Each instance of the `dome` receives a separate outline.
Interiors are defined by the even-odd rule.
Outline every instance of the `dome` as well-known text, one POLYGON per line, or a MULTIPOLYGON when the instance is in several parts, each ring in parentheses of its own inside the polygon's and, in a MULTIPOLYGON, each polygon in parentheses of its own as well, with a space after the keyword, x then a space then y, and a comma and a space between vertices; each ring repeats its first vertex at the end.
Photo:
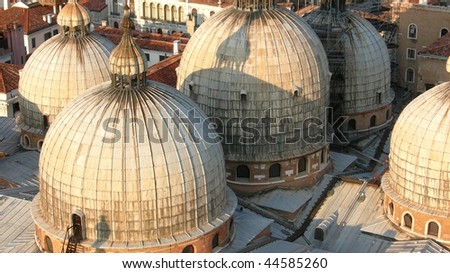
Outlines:
MULTIPOLYGON (((219 234, 217 240, 221 245, 229 239, 229 223, 236 204, 236 197, 226 186, 225 171, 222 148, 204 113, 188 98, 169 86, 154 82, 145 82, 145 70, 138 74, 113 74, 113 80, 92 88, 76 98, 63 110, 48 131, 39 161, 40 183, 40 192, 33 202, 33 216, 38 230, 45 230, 48 236, 60 242, 65 238, 60 234, 73 224, 72 215, 81 215, 80 226, 84 232, 80 237, 80 244, 87 253, 101 249, 106 252, 149 251, 173 252, 175 248, 188 242, 205 244, 202 240, 211 240, 214 233, 219 234), (201 236, 212 236, 206 239, 201 236)), ((126 30, 118 47, 125 46, 124 40, 128 40, 135 53, 138 49, 126 30)), ((212 251, 204 246, 196 246, 198 252, 212 251)), ((41 234, 38 240, 46 241, 41 234)))
POLYGON ((80 4, 75 0, 69 0, 65 6, 57 16, 57 23, 62 27, 74 28, 77 27, 87 27, 90 23, 90 18, 88 10, 84 6, 80 4))
POLYGON ((326 54, 320 41, 310 27, 299 17, 285 8, 271 7, 269 2, 255 5, 241 1, 237 5, 222 10, 204 22, 194 34, 185 49, 178 71, 178 80, 177 85, 180 91, 189 96, 197 102, 207 115, 216 119, 219 132, 224 134, 224 152, 227 160, 253 162, 282 160, 306 154, 324 146, 322 141, 305 141, 301 137, 290 145, 286 144, 288 139, 294 139, 294 128, 298 129, 307 128, 308 118, 319 118, 323 120, 325 116, 325 107, 328 106, 329 72, 326 54), (243 118, 247 122, 251 131, 244 132, 246 125, 241 123, 243 118))
POLYGON ((336 102, 342 109, 342 114, 349 114, 357 112, 366 112, 392 102, 393 94, 390 90, 390 65, 389 54, 384 40, 370 22, 358 15, 343 11, 333 10, 326 10, 322 8, 303 17, 318 35, 324 46, 329 59, 330 70, 333 74, 331 78, 331 101, 337 100, 336 102))
POLYGON ((432 215, 445 215, 449 218, 450 204, 450 98, 450 82, 446 82, 431 89, 418 97, 405 108, 397 120, 392 133, 389 158, 389 171, 382 184, 385 191, 391 198, 405 207, 422 211, 432 215))
MULTIPOLYGON (((40 135, 41 141, 47 129, 67 103, 87 89, 104 82, 110 80, 108 58, 114 46, 110 41, 99 35, 89 32, 82 28, 62 27, 62 33, 53 37, 45 42, 34 51, 22 70, 19 85, 19 101, 21 108, 21 127, 23 135, 40 135)), ((58 18, 62 17, 67 24, 71 19, 66 20, 64 14, 68 14, 73 8, 85 9, 77 3, 69 2, 62 10, 58 18)))

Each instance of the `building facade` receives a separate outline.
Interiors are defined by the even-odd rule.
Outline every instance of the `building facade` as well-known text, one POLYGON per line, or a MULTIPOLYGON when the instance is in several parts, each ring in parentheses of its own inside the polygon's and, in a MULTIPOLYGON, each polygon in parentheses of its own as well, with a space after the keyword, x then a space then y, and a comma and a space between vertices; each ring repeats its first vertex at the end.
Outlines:
POLYGON ((399 50, 398 55, 399 74, 399 85, 413 92, 424 91, 423 85, 424 80, 419 73, 419 63, 421 60, 417 55, 422 49, 428 46, 444 35, 448 33, 450 29, 450 7, 445 6, 427 5, 421 5, 411 4, 409 8, 399 14, 399 50))

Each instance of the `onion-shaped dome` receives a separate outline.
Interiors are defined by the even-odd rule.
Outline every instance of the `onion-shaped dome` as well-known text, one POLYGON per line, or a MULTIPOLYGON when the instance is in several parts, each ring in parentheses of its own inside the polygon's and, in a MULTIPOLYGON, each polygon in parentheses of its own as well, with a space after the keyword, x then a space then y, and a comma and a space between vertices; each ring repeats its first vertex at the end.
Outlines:
POLYGON ((406 207, 426 212, 430 214, 450 216, 450 113, 450 82, 446 82, 431 89, 418 97, 405 108, 399 117, 393 129, 390 147, 389 162, 389 172, 383 184, 384 191, 394 200, 406 207))
POLYGON ((68 2, 58 15, 57 18, 57 23, 62 27, 72 28, 81 27, 85 27, 89 26, 90 22, 90 18, 88 10, 84 6, 80 4, 75 0, 69 0, 68 2))
POLYGON ((390 90, 390 65, 389 54, 384 40, 370 22, 358 15, 335 9, 327 9, 328 5, 322 5, 322 8, 307 15, 305 19, 318 35, 326 50, 329 62, 330 70, 333 74, 331 80, 331 100, 342 108, 340 113, 347 114, 369 111, 391 103, 393 99, 393 94, 390 90))
POLYGON ((324 121, 326 107, 329 99, 329 73, 327 59, 323 46, 317 36, 304 20, 285 8, 273 6, 271 1, 237 1, 234 6, 222 10, 203 23, 193 35, 185 49, 178 71, 178 89, 195 100, 208 116, 216 118, 219 131, 224 133, 224 152, 227 160, 252 162, 259 161, 276 161, 300 156, 324 146, 322 141, 304 141, 307 135, 318 135, 317 131, 312 133, 294 134, 307 127, 308 118, 319 118, 324 121), (248 125, 241 122, 244 117, 248 125))
POLYGON ((43 135, 59 113, 71 100, 89 88, 104 82, 110 80, 109 67, 109 56, 114 46, 109 40, 97 34, 89 33, 83 24, 89 23, 89 15, 82 13, 86 10, 78 3, 71 1, 65 5, 59 15, 58 21, 66 25, 61 25, 62 33, 51 38, 35 50, 25 65, 19 81, 19 100, 23 122, 20 125, 23 130, 40 135, 43 135), (78 21, 71 17, 77 10, 81 13, 78 21))
MULTIPOLYGON (((40 174, 40 193, 34 201, 33 216, 39 229, 44 229, 52 236, 71 225, 71 216, 74 212, 83 215, 83 235, 80 244, 86 249, 101 248, 105 251, 150 250, 154 247, 162 247, 163 251, 174 251, 170 248, 196 239, 229 222, 236 205, 236 198, 231 190, 227 190, 222 148, 212 128, 208 125, 206 115, 198 109, 194 102, 169 86, 154 82, 146 82, 144 70, 122 69, 113 74, 113 81, 96 86, 75 99, 63 110, 48 132, 41 154, 39 166, 40 174)), ((133 52, 140 52, 126 29, 116 52, 124 52, 129 45, 133 52)), ((229 233, 229 226, 216 232, 229 233)), ((133 66, 133 62, 124 60, 124 65, 133 66)), ((124 18, 130 20, 126 8, 124 18)), ((220 234, 221 242, 228 237, 220 234)), ((111 61, 118 57, 112 54, 111 61)))
MULTIPOLYGON (((110 58, 110 67, 111 73, 122 76, 133 75, 139 75, 143 72, 147 70, 147 66, 144 57, 145 55, 141 48, 135 46, 133 41, 132 36, 127 34, 128 35, 124 35, 119 44, 113 51, 110 58)), ((130 32, 134 24, 131 20, 127 19, 129 17, 124 17, 121 21, 121 25, 125 32, 130 32)), ((129 13, 129 9, 127 6, 124 11, 127 15, 129 13)))

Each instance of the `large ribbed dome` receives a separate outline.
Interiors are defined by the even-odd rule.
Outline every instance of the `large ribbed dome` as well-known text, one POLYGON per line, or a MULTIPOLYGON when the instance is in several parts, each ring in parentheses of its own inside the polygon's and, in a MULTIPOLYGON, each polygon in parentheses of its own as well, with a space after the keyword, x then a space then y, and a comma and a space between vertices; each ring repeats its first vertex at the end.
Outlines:
POLYGON ((86 17, 77 21, 72 18, 66 18, 73 13, 68 12, 75 11, 79 4, 71 0, 62 10, 58 18, 58 22, 64 22, 69 25, 61 26, 62 33, 51 38, 36 49, 27 62, 21 74, 19 85, 19 100, 23 121, 20 127, 26 131, 38 134, 44 134, 47 128, 69 101, 89 88, 109 80, 110 76, 108 71, 109 63, 108 58, 114 46, 110 41, 97 34, 87 32, 85 25, 74 26, 76 22, 85 24, 86 17))
POLYGON ((332 101, 335 96, 340 106, 343 114, 349 114, 357 112, 366 112, 391 102, 393 98, 390 89, 390 63, 388 50, 383 39, 371 23, 358 15, 342 11, 321 9, 308 14, 305 18, 320 38, 326 50, 329 60, 330 70, 333 74, 331 82, 332 101))
POLYGON ((406 107, 398 119, 392 133, 389 159, 390 167, 389 172, 383 182, 383 188, 390 197, 404 206, 431 214, 440 215, 444 214, 448 217, 450 209, 450 82, 446 82, 422 94, 406 107))
MULTIPOLYGON (((69 226, 76 223, 71 222, 72 214, 83 215, 78 227, 84 231, 78 240, 86 252, 101 248, 107 252, 142 251, 176 251, 177 246, 185 244, 199 244, 194 251, 211 251, 211 244, 205 244, 202 240, 211 240, 214 234, 218 235, 216 246, 228 242, 230 229, 228 225, 236 205, 236 197, 226 186, 225 167, 221 145, 206 116, 191 100, 176 90, 166 85, 154 82, 145 82, 145 70, 138 74, 113 73, 113 80, 94 87, 73 100, 62 112, 49 130, 41 153, 39 165, 40 177, 40 192, 34 201, 33 215, 38 229, 43 229, 51 236, 57 236, 69 226), (200 238, 213 232, 209 239, 200 238)), ((126 28, 122 40, 131 41, 128 45, 121 42, 118 47, 125 46, 137 47, 126 28)), ((124 17, 130 20, 126 11, 124 17)))
POLYGON ((306 123, 301 123, 311 117, 324 119, 325 115, 325 108, 328 104, 329 74, 326 54, 320 41, 310 27, 299 17, 284 8, 272 7, 269 1, 263 3, 259 1, 248 2, 235 6, 224 9, 202 24, 190 40, 184 52, 178 71, 178 86, 180 91, 194 99, 208 116, 220 119, 219 130, 225 129, 224 149, 227 160, 255 162, 256 161, 272 161, 291 158, 313 151, 325 144, 312 141, 307 144, 301 139, 290 145, 286 145, 290 138, 294 139, 292 130, 306 128, 306 123), (258 130, 259 136, 244 133, 241 129, 245 127, 252 127, 258 130), (244 118, 250 123, 244 124, 232 122, 244 118))

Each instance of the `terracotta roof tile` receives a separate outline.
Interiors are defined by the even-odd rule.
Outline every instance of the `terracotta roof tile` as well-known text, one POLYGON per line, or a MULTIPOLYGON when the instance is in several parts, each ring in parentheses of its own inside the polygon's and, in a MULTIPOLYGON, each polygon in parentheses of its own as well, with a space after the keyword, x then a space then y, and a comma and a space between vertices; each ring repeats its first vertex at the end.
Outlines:
POLYGON ((16 65, 10 64, 0 63, 0 93, 6 93, 10 92, 10 91, 18 88, 19 77, 18 66, 16 65))
MULTIPOLYGON (((134 40, 142 49, 146 49, 167 52, 172 52, 173 48, 173 42, 176 40, 180 40, 180 50, 184 50, 185 46, 189 40, 189 38, 182 37, 175 35, 166 35, 154 33, 144 32, 133 30, 132 35, 134 40)), ((93 31, 108 39, 115 44, 118 44, 122 36, 123 30, 115 28, 107 27, 98 27, 93 31)))
POLYGON ((147 79, 163 83, 176 88, 177 79, 176 68, 179 66, 182 54, 176 54, 178 55, 173 55, 154 65, 148 68, 146 76, 147 76, 147 79))
POLYGON ((418 53, 420 55, 434 55, 438 56, 449 57, 450 55, 450 33, 447 33, 447 34, 438 39, 434 42, 418 53))
POLYGON ((91 11, 96 11, 100 12, 101 11, 107 7, 106 1, 104 0, 80 0, 79 3, 83 5, 91 11))
POLYGON ((43 16, 53 12, 53 8, 49 7, 37 5, 30 5, 29 9, 18 7, 13 7, 6 10, 0 11, 0 16, 1 20, 0 25, 0 29, 6 29, 10 25, 17 23, 24 27, 24 34, 29 34, 55 24, 56 24, 56 16, 52 18, 52 23, 50 24, 43 20, 43 16))

